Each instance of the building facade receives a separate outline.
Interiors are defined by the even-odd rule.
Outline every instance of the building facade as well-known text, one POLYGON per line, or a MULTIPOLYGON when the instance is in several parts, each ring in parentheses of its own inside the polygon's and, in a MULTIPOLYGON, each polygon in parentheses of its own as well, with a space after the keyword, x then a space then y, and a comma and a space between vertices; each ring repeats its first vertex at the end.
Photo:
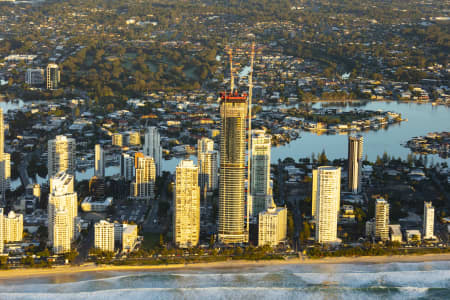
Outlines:
POLYGON ((178 165, 176 169, 176 174, 175 191, 173 201, 173 206, 174 210, 173 217, 173 230, 174 242, 177 247, 183 248, 196 247, 199 241, 200 229, 200 189, 198 185, 198 167, 194 165, 193 160, 182 160, 178 165))
POLYGON ((220 110, 221 120, 220 153, 219 214, 218 231, 218 239, 222 244, 243 243, 248 242, 248 233, 245 227, 244 219, 245 215, 245 187, 244 183, 246 170, 245 163, 247 103, 247 95, 239 95, 236 93, 224 93, 221 97, 220 110))
POLYGON ((105 163, 104 152, 102 147, 100 144, 96 144, 95 147, 95 160, 94 171, 94 175, 101 178, 105 176, 105 163))
POLYGON ((154 192, 156 176, 156 170, 154 161, 152 157, 145 156, 141 153, 135 153, 135 180, 132 184, 131 189, 131 193, 132 197, 142 200, 149 200, 154 199, 155 195, 154 192))
POLYGON ((135 248, 138 238, 138 229, 137 225, 123 224, 122 227, 122 251, 125 252, 131 252, 135 248))
MULTIPOLYGON (((70 242, 74 240, 76 235, 76 219, 78 215, 78 207, 77 194, 74 190, 74 177, 68 173, 60 172, 55 176, 50 178, 50 190, 48 208, 48 218, 49 240, 52 245, 66 245, 62 241, 58 241, 58 238, 66 238, 65 230, 62 227, 63 225, 67 227, 69 240, 70 242), (61 237, 54 236, 55 231, 59 233, 61 237), (57 211, 60 214, 58 222, 57 218, 57 211), (58 229, 54 227, 58 225, 58 229)), ((60 249, 57 246, 55 249, 60 249)))
POLYGON ((123 135, 120 133, 114 133, 112 136, 112 145, 115 146, 122 147, 123 145, 123 135))
POLYGON ((363 139, 362 135, 354 136, 349 135, 348 140, 348 190, 355 194, 360 192, 361 188, 361 173, 362 167, 363 145, 363 139))
POLYGON ((214 141, 208 138, 203 138, 198 140, 197 149, 197 153, 199 172, 199 184, 202 194, 205 192, 214 192, 218 187, 218 152, 214 150, 214 141))
POLYGON ((114 252, 114 223, 109 223, 108 221, 102 220, 101 220, 94 225, 95 235, 94 242, 96 250, 97 249, 101 249, 99 250, 110 252, 114 252))
POLYGON ((17 242, 22 240, 23 238, 23 215, 21 214, 17 214, 13 211, 10 211, 8 215, 4 217, 4 238, 5 242, 17 242))
POLYGON ((161 162, 162 158, 162 149, 160 141, 160 135, 157 127, 152 126, 147 128, 144 138, 144 143, 143 152, 145 156, 153 157, 155 163, 156 169, 156 174, 158 177, 161 176, 162 168, 161 162))
POLYGON ((48 64, 46 70, 46 83, 47 89, 53 90, 58 88, 60 80, 60 70, 58 65, 56 64, 50 63, 52 64, 48 64))
POLYGON ((316 191, 316 208, 315 212, 316 228, 316 242, 321 243, 334 243, 339 242, 337 235, 337 229, 338 215, 340 207, 340 191, 341 169, 338 167, 322 166, 324 167, 319 167, 315 173, 317 186, 316 191))
POLYGON ((4 122, 3 111, 0 107, 0 195, 1 193, 0 200, 0 205, 4 204, 6 191, 10 189, 10 179, 11 175, 10 164, 10 154, 4 152, 4 122))
POLYGON ((56 138, 48 141, 48 177, 50 178, 61 172, 65 172, 75 177, 76 169, 76 143, 75 139, 69 138, 59 134, 56 138))
POLYGON ((120 165, 120 173, 121 177, 128 181, 129 181, 133 180, 134 176, 134 160, 132 156, 127 153, 123 153, 121 154, 120 165))
POLYGON ((434 233, 434 226, 435 210, 431 202, 425 202, 424 205, 423 227, 423 239, 433 239, 435 238, 434 233))
POLYGON ((276 207, 272 200, 271 205, 264 211, 259 213, 258 222, 258 246, 263 246, 268 245, 272 247, 276 246, 286 239, 287 229, 287 209, 284 207, 276 207))
POLYGON ((4 232, 4 208, 0 208, 0 253, 1 255, 4 251, 4 239, 5 241, 4 232))
POLYGON ((73 233, 73 231, 70 224, 73 222, 68 210, 64 208, 57 208, 52 214, 52 219, 51 232, 51 241, 54 254, 59 254, 63 253, 70 252, 71 248, 71 244, 73 233))
POLYGON ((44 82, 44 70, 40 68, 36 69, 32 69, 30 68, 26 70, 25 80, 26 84, 31 85, 42 85, 44 82))
POLYGON ((386 200, 382 198, 378 198, 376 201, 375 222, 375 238, 382 241, 386 241, 389 240, 389 204, 386 200))
POLYGON ((252 146, 250 167, 251 169, 250 183, 251 203, 249 201, 248 205, 251 205, 250 209, 250 215, 255 217, 259 215, 259 213, 264 211, 269 207, 270 203, 266 203, 269 195, 272 195, 270 184, 270 170, 271 148, 271 135, 266 134, 264 130, 252 130, 252 146))

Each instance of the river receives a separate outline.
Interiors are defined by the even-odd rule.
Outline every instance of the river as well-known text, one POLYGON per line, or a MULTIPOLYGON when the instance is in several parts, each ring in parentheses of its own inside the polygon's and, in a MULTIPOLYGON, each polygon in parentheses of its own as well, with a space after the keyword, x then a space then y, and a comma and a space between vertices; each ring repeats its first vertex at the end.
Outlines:
MULTIPOLYGON (((381 156, 386 152, 391 156, 406 159, 411 150, 401 145, 413 137, 425 135, 430 132, 450 131, 450 108, 442 105, 434 106, 429 103, 382 101, 362 101, 358 107, 361 109, 391 111, 399 113, 408 120, 399 124, 390 125, 386 128, 375 131, 361 132, 364 138, 363 156, 367 155, 369 160, 375 161, 377 156, 381 156)), ((271 157, 272 164, 289 156, 297 160, 303 157, 311 157, 312 153, 316 155, 324 150, 329 159, 347 158, 347 135, 336 134, 332 135, 320 135, 307 131, 301 131, 300 137, 288 144, 272 148, 271 157)), ((169 160, 162 160, 162 171, 174 172, 177 165, 184 157, 175 157, 169 160)), ((355 109, 354 102, 345 105, 326 102, 318 102, 313 104, 314 109, 323 106, 340 108, 345 111, 355 109)), ((24 102, 0 102, 0 106, 5 110, 20 108, 24 102)), ((93 167, 83 172, 77 172, 77 180, 89 179, 93 174, 93 167)), ((428 155, 428 162, 447 162, 450 166, 450 158, 444 159, 436 155, 428 155)), ((120 171, 118 166, 111 166, 106 169, 106 176, 117 175, 120 171)), ((196 156, 189 157, 196 162, 196 156)))

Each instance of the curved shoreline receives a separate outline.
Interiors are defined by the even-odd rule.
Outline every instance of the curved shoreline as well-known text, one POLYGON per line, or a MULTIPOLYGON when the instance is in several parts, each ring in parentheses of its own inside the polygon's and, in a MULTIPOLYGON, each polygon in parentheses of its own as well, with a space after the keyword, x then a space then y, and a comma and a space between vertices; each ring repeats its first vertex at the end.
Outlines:
POLYGON ((153 266, 113 266, 111 265, 97 266, 93 264, 88 264, 81 266, 61 266, 48 269, 45 268, 4 270, 0 271, 0 279, 21 279, 33 277, 49 277, 59 275, 68 275, 87 272, 112 272, 153 271, 180 270, 203 269, 217 268, 220 269, 234 268, 261 267, 282 265, 321 264, 365 264, 402 263, 427 262, 438 261, 450 261, 450 252, 443 254, 408 255, 382 256, 343 257, 332 257, 315 259, 305 258, 296 258, 284 260, 253 261, 243 260, 235 260, 215 262, 190 264, 157 265, 153 266))

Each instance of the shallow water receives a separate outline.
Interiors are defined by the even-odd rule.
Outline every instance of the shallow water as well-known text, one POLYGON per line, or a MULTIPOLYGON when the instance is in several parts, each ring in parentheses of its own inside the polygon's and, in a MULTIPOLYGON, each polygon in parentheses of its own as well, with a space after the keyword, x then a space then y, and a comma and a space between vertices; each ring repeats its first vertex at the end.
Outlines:
POLYGON ((11 280, 0 282, 0 299, 114 299, 241 299, 245 298, 256 299, 342 299, 446 299, 450 293, 450 261, 439 262, 372 264, 344 264, 288 265, 226 269, 180 270, 141 272, 107 272, 85 273, 20 280, 11 280))

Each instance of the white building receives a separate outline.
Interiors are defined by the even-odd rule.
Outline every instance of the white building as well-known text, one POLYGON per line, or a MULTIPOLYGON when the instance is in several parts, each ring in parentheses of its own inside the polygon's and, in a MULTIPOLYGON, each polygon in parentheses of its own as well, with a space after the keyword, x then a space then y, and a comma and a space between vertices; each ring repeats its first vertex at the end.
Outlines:
POLYGON ((29 68, 28 70, 27 68, 25 79, 26 84, 31 85, 40 85, 44 83, 44 70, 40 68, 36 69, 33 69, 29 68))
POLYGON ((199 243, 200 227, 200 189, 198 185, 198 168, 194 164, 192 160, 182 160, 178 165, 176 169, 176 178, 173 208, 174 208, 173 219, 173 230, 174 242, 178 247, 183 248, 195 247, 199 243))
POLYGON ((266 203, 268 196, 272 194, 270 186, 270 168, 271 146, 271 135, 266 134, 264 130, 252 130, 252 145, 250 168, 251 168, 250 185, 251 201, 249 201, 250 216, 256 217, 259 213, 264 211, 269 207, 270 203, 266 203))
POLYGON ((4 221, 4 236, 3 238, 5 242, 14 242, 21 241, 23 238, 23 215, 21 214, 17 214, 13 211, 10 211, 8 215, 3 217, 4 221))
POLYGON ((258 246, 268 245, 273 247, 276 246, 286 239, 287 229, 287 209, 284 207, 276 207, 272 200, 271 205, 264 211, 259 213, 258 222, 258 246))
POLYGON ((381 241, 385 241, 389 240, 389 206, 388 202, 384 199, 379 197, 376 201, 375 222, 375 238, 381 240, 381 241))
POLYGON ((75 139, 69 138, 63 135, 59 135, 54 139, 48 141, 48 177, 50 178, 63 171, 71 175, 75 176, 76 170, 76 143, 75 139))
POLYGON ((103 251, 114 252, 114 223, 110 223, 104 220, 100 221, 94 225, 95 233, 95 241, 94 239, 95 248, 99 249, 103 251))
POLYGON ((125 252, 129 252, 133 251, 135 247, 138 240, 138 229, 137 225, 123 224, 122 229, 122 251, 125 252))
MULTIPOLYGON (((48 218, 49 240, 52 245, 61 245, 62 242, 63 246, 67 242, 57 241, 58 237, 54 236, 54 232, 59 232, 65 239, 65 229, 61 228, 63 224, 68 228, 69 236, 69 240, 73 241, 76 235, 76 220, 78 213, 78 209, 77 194, 74 190, 74 177, 68 173, 60 172, 55 176, 50 178, 50 190, 48 208, 48 218), (57 210, 59 213, 60 222, 66 222, 64 223, 58 223, 58 229, 53 228, 57 225, 56 214, 57 210)), ((58 247, 53 249, 59 249, 58 247)))
POLYGON ((104 177, 105 175, 105 163, 104 152, 102 147, 100 144, 96 144, 95 147, 95 160, 94 171, 94 175, 100 178, 104 177))
POLYGON ((144 155, 148 156, 153 158, 156 166, 156 174, 158 177, 161 176, 162 168, 161 164, 162 154, 162 148, 160 142, 160 135, 157 128, 153 126, 147 128, 144 138, 144 144, 143 151, 144 155))
POLYGON ((125 180, 129 181, 133 180, 134 176, 134 158, 130 155, 127 153, 123 153, 121 154, 120 163, 120 174, 125 180))
POLYGON ((316 174, 317 191, 316 192, 316 208, 315 212, 316 218, 316 234, 315 238, 318 243, 336 243, 341 241, 337 237, 337 229, 338 215, 340 208, 340 189, 341 169, 338 167, 324 166, 318 168, 316 174))
POLYGON ((131 189, 131 194, 133 198, 147 201, 155 198, 154 190, 155 186, 156 174, 155 164, 153 158, 148 156, 145 156, 141 153, 135 153, 135 180, 132 184, 131 189))
POLYGON ((73 232, 73 230, 70 225, 73 221, 69 214, 68 210, 64 208, 61 209, 57 208, 52 214, 52 219, 51 232, 49 229, 49 233, 51 233, 51 241, 53 248, 53 253, 58 254, 69 252, 71 249, 71 243, 73 232))
POLYGON ((435 239, 434 232, 434 220, 435 210, 431 202, 425 202, 424 205, 423 227, 423 239, 427 240, 428 239, 435 239))
POLYGON ((212 192, 218 189, 218 152, 214 150, 214 141, 208 138, 203 138, 198 140, 197 149, 197 153, 199 172, 199 185, 202 192, 212 192))
POLYGON ((57 89, 60 81, 60 70, 58 65, 56 64, 50 63, 52 64, 48 64, 46 70, 46 83, 47 89, 53 90, 51 89, 57 89))

